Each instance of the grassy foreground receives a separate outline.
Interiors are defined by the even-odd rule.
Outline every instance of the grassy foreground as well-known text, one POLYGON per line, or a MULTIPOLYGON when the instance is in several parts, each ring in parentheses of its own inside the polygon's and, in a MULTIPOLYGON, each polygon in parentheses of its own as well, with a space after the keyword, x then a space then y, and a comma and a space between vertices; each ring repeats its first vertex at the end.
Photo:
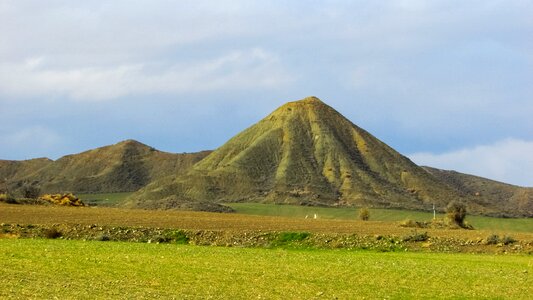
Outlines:
POLYGON ((251 299, 288 299, 421 298, 494 298, 527 299, 533 292, 531 281, 533 273, 533 259, 529 256, 505 256, 425 253, 378 253, 366 251, 298 250, 206 247, 160 244, 54 240, 0 239, 0 276, 3 280, 0 290, 0 298, 47 298, 70 299, 144 298, 251 299))

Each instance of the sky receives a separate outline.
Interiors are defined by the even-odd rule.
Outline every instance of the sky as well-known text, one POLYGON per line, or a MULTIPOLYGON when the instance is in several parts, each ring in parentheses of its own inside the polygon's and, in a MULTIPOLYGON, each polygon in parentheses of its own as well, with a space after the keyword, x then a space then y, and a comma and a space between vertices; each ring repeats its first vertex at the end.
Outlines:
POLYGON ((176 153, 215 149, 236 134, 255 123, 284 103, 315 95, 356 124, 419 164, 460 171, 522 186, 533 186, 533 1, 437 1, 165 1, 161 0, 133 1, 49 1, 1 0, 0 8, 0 159, 56 158, 128 139, 135 139, 161 150, 176 153))

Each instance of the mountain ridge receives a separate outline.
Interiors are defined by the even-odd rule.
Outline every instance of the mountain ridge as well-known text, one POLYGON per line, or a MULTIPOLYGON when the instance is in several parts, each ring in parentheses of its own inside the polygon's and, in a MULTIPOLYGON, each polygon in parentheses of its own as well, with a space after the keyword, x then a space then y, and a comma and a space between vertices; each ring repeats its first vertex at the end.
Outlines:
POLYGON ((92 192, 112 192, 135 191, 157 178, 179 174, 207 155, 209 151, 194 153, 175 154, 161 151, 134 140, 126 140, 118 143, 64 156, 56 160, 51 160, 46 158, 34 160, 14 161, 0 160, 0 178, 7 179, 6 185, 9 190, 16 191, 26 186, 37 186, 44 192, 62 192, 66 191, 87 193, 92 192))
POLYGON ((227 202, 255 202, 334 206, 365 206, 430 210, 435 203, 441 212, 449 201, 456 200, 467 203, 469 212, 496 216, 533 216, 533 188, 519 187, 468 174, 419 166, 346 118, 316 97, 309 97, 286 103, 256 123, 236 135, 214 151, 177 154, 160 151, 135 140, 125 140, 118 143, 64 156, 56 160, 41 158, 20 161, 0 160, 0 182, 4 180, 5 189, 18 192, 27 185, 40 187, 42 192, 75 192, 79 193, 137 191, 124 205, 130 207, 165 209, 182 209, 228 211, 219 204, 227 202))
POLYGON ((132 207, 159 207, 173 201, 209 201, 217 203, 232 202, 253 202, 286 203, 308 205, 390 207, 429 210, 435 202, 442 210, 450 200, 458 200, 467 203, 471 212, 496 215, 501 209, 483 199, 473 196, 433 175, 346 118, 316 97, 308 97, 301 100, 286 103, 258 122, 236 135, 195 165, 183 176, 178 176, 172 181, 155 181, 140 190, 129 199, 128 205, 132 207))

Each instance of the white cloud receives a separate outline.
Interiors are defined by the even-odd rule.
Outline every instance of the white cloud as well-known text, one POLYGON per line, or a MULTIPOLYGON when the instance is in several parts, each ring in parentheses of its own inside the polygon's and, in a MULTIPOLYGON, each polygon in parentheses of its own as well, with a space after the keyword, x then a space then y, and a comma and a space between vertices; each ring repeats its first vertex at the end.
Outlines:
POLYGON ((528 141, 516 139, 506 139, 490 145, 482 145, 439 154, 429 153, 416 153, 408 155, 415 163, 443 169, 454 170, 460 172, 479 176, 517 185, 533 187, 533 141, 528 141))
MULTIPOLYGON (((431 1, 413 0, 376 1, 244 1, 163 0, 71 1, 1 0, 0 5, 0 112, 10 111, 8 118, 20 117, 63 133, 62 125, 55 123, 55 116, 63 110, 75 111, 86 123, 69 124, 70 128, 92 128, 91 122, 99 119, 102 111, 110 111, 121 105, 121 117, 110 120, 109 128, 127 116, 145 115, 146 107, 156 107, 162 111, 172 110, 173 99, 183 99, 183 105, 202 99, 228 106, 223 102, 248 103, 250 98, 266 103, 296 99, 307 94, 315 94, 339 108, 350 118, 378 135, 393 137, 387 141, 403 152, 416 152, 419 146, 434 152, 453 143, 458 149, 467 142, 471 145, 490 138, 496 140, 511 136, 533 141, 532 67, 533 53, 531 39, 533 2, 520 0, 431 1), (90 100, 100 100, 93 110, 84 109, 90 100), (129 105, 133 97, 146 105, 129 105), (26 105, 40 109, 25 110, 26 105)), ((179 120, 186 118, 184 110, 177 110, 166 122, 171 127, 179 120)), ((220 121, 226 114, 213 111, 210 119, 220 121)), ((146 122, 157 123, 160 115, 146 116, 146 122)), ((10 122, 14 128, 24 128, 29 122, 10 122)), ((132 122, 131 128, 143 127, 142 123, 132 122)), ((205 120, 190 120, 190 127, 205 120)))
POLYGON ((254 88, 277 88, 285 85, 294 79, 283 67, 277 56, 258 48, 244 51, 235 51, 214 59, 189 63, 177 63, 167 67, 154 70, 155 65, 145 64, 131 64, 101 67, 90 67, 74 69, 64 69, 48 67, 44 57, 32 57, 19 64, 7 63, 0 65, 0 93, 12 96, 39 96, 46 95, 65 96, 80 100, 106 100, 128 95, 154 93, 177 93, 211 91, 216 90, 234 90, 254 88))

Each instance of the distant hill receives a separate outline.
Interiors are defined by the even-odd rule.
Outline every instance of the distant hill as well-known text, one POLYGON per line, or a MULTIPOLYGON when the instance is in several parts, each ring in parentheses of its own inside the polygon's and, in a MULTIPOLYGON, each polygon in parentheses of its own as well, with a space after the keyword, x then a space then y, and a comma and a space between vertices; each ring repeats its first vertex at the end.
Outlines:
POLYGON ((286 203, 308 205, 341 206, 360 205, 428 210, 435 204, 442 210, 451 199, 466 201, 471 211, 479 213, 498 213, 502 207, 484 199, 472 196, 420 167, 344 117, 314 96, 303 100, 287 103, 256 124, 237 135, 197 164, 184 175, 172 180, 167 179, 154 181, 131 197, 128 204, 134 207, 166 207, 174 201, 248 202, 286 203))
POLYGON ((456 189, 462 194, 479 199, 478 202, 485 202, 487 206, 493 207, 496 212, 491 214, 497 216, 533 216, 533 188, 521 187, 508 184, 472 175, 465 174, 454 171, 443 170, 425 166, 423 168, 431 174, 443 182, 456 189))
POLYGON ((315 97, 310 97, 285 104, 254 125, 235 136, 215 151, 178 154, 162 152, 136 141, 131 140, 63 157, 55 161, 45 158, 20 161, 0 160, 0 188, 19 193, 27 186, 39 187, 42 193, 68 192, 83 193, 102 193, 136 191, 123 205, 130 207, 219 211, 232 211, 220 203, 233 202, 253 202, 327 206, 362 206, 430 210, 434 203, 441 212, 452 199, 466 203, 470 212, 496 216, 533 216, 533 188, 519 187, 457 172, 419 166, 370 134, 315 97))
POLYGON ((4 181, 10 191, 17 191, 26 186, 38 186, 42 192, 50 193, 67 191, 80 193, 103 192, 112 192, 135 191, 152 181, 167 176, 176 176, 184 173, 194 164, 211 152, 207 151, 197 153, 175 154, 162 152, 134 140, 127 140, 116 144, 103 147, 76 154, 64 156, 55 161, 48 159, 35 159, 23 161, 12 161, 0 160, 0 179, 4 181))

